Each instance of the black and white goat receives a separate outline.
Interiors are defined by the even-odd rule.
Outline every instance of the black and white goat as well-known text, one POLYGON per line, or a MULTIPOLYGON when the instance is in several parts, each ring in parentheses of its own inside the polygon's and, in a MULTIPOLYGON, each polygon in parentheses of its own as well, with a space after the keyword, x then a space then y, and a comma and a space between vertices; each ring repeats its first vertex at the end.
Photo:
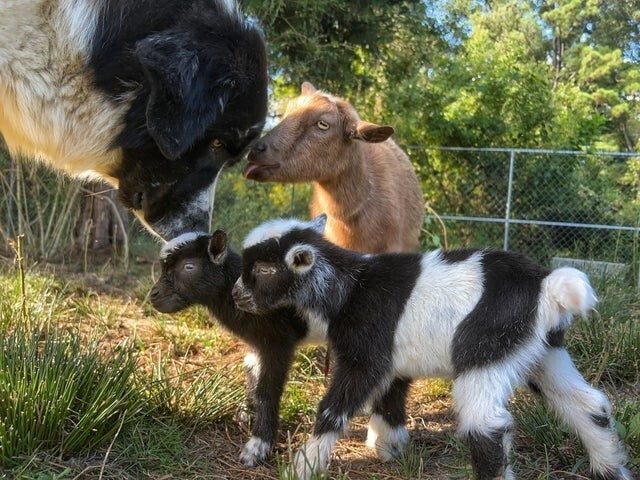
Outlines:
POLYGON ((585 274, 572 268, 560 268, 550 272, 521 255, 500 251, 481 250, 437 251, 421 254, 401 254, 361 255, 335 246, 322 238, 322 216, 309 223, 291 221, 272 221, 254 230, 245 241, 242 276, 236 284, 237 307, 253 313, 266 312, 276 308, 294 307, 302 314, 323 320, 337 362, 331 384, 319 406, 313 436, 296 456, 295 467, 298 478, 305 479, 327 468, 332 448, 353 415, 368 402, 374 402, 367 440, 383 460, 401 453, 409 438, 405 425, 405 397, 410 380, 422 377, 445 377, 454 379, 453 394, 460 433, 469 443, 475 476, 479 479, 514 478, 507 459, 513 419, 506 406, 516 387, 527 385, 541 394, 550 407, 577 432, 589 454, 594 479, 630 479, 624 448, 612 426, 611 405, 604 394, 589 385, 575 367, 562 341, 574 313, 587 314, 597 300, 585 274))
POLYGON ((173 313, 195 304, 205 305, 211 314, 228 330, 239 337, 254 351, 246 356, 245 361, 250 399, 256 412, 252 427, 252 436, 241 452, 240 459, 246 466, 253 466, 266 458, 275 441, 278 427, 279 405, 295 348, 302 343, 325 343, 326 326, 321 323, 308 322, 302 319, 293 308, 287 307, 261 315, 250 314, 236 308, 232 296, 234 284, 241 274, 241 260, 238 254, 227 248, 227 235, 219 230, 212 234, 196 233, 184 234, 165 245, 161 252, 162 274, 151 290, 150 298, 154 307, 162 312, 173 313))
POLYGON ((217 177, 224 164, 238 161, 261 132, 267 112, 267 60, 264 36, 255 21, 247 21, 234 0, 0 0, 0 133, 12 153, 42 159, 53 168, 77 176, 99 177, 118 189, 121 202, 136 213, 148 228, 167 240, 190 230, 209 229, 211 200, 217 177))

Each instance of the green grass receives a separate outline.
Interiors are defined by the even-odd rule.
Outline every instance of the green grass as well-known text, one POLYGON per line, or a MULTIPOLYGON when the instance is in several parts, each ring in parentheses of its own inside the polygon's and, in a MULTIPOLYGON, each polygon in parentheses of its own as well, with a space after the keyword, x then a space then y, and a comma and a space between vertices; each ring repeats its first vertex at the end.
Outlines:
POLYGON ((97 342, 84 343, 79 335, 53 326, 39 325, 30 328, 22 326, 0 334, 0 464, 10 465, 16 457, 30 454, 40 448, 45 448, 55 454, 65 455, 89 451, 106 443, 123 424, 130 422, 141 409, 142 403, 133 385, 136 364, 128 346, 124 345, 105 358, 101 353, 97 342))
POLYGON ((607 382, 616 385, 640 383, 640 294, 637 290, 615 282, 603 282, 596 283, 595 287, 600 299, 596 312, 587 320, 576 320, 568 338, 569 348, 579 368, 584 375, 599 380, 603 377, 607 382))
POLYGON ((175 420, 195 425, 229 419, 239 409, 244 398, 244 386, 225 372, 209 367, 202 367, 188 371, 183 364, 171 365, 168 360, 159 359, 155 364, 150 378, 145 378, 139 388, 144 392, 147 400, 147 408, 153 413, 154 417, 169 420, 175 420))
POLYGON ((0 478, 74 478, 79 474, 104 476, 105 468, 115 478, 136 478, 146 472, 168 470, 194 471, 192 467, 201 462, 188 456, 186 441, 195 426, 229 419, 243 401, 244 391, 241 385, 229 372, 214 365, 194 366, 173 357, 159 355, 154 363, 143 364, 139 337, 111 338, 123 320, 122 303, 92 290, 80 292, 73 288, 73 282, 61 283, 59 275, 3 268, 0 277, 0 288, 4 294, 0 296, 0 478), (121 461, 106 464, 109 454, 121 461), (101 461, 95 464, 96 455, 101 461))

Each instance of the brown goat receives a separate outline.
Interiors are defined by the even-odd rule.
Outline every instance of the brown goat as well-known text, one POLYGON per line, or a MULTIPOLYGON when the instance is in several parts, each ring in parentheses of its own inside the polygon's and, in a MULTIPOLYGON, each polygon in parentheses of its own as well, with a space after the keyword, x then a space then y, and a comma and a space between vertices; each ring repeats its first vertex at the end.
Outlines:
POLYGON ((313 182, 312 217, 324 212, 329 216, 325 232, 327 239, 342 247, 367 253, 413 251, 418 247, 420 231, 423 219, 423 202, 421 189, 411 163, 406 155, 390 137, 394 131, 391 126, 380 126, 361 120, 355 109, 348 101, 317 90, 309 82, 303 82, 301 95, 289 103, 282 121, 253 147, 244 174, 246 178, 264 182, 313 182))

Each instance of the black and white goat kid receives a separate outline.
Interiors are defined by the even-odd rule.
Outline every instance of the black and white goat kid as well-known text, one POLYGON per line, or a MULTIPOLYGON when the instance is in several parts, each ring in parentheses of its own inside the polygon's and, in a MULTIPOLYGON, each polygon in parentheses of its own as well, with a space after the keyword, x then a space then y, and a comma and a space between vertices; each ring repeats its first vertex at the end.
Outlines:
POLYGON ((277 432, 280 400, 296 346, 302 343, 325 343, 326 326, 305 322, 292 307, 277 310, 261 315, 255 315, 237 309, 232 298, 234 285, 241 273, 241 257, 227 247, 227 235, 219 230, 211 235, 202 233, 187 233, 173 240, 164 246, 161 253, 162 265, 162 274, 151 290, 150 298, 154 307, 162 312, 173 313, 195 304, 204 305, 223 327, 239 337, 251 347, 252 352, 245 357, 250 401, 255 411, 252 427, 252 436, 241 452, 240 459, 246 466, 253 466, 265 459, 274 444, 277 432))
POLYGON ((599 479, 629 479, 624 448, 612 426, 611 405, 604 394, 590 386, 578 372, 563 345, 563 334, 570 324, 574 313, 586 314, 595 305, 596 297, 584 273, 571 268, 559 268, 550 272, 520 254, 485 250, 437 251, 421 254, 399 254, 363 255, 336 247, 322 238, 321 216, 310 224, 291 220, 270 222, 254 230, 245 241, 242 278, 236 283, 238 307, 254 313, 269 311, 274 308, 295 307, 301 314, 325 321, 336 364, 330 386, 319 407, 312 437, 296 456, 295 469, 299 479, 309 479, 313 473, 326 470, 332 448, 353 415, 370 401, 374 405, 367 440, 383 460, 399 454, 409 440, 405 424, 405 397, 409 381, 421 377, 445 377, 454 379, 453 394, 460 434, 469 442, 475 476, 480 479, 514 478, 507 459, 513 420, 506 406, 516 387, 531 385, 563 420, 575 430, 588 452, 593 476, 599 479))
POLYGON ((264 36, 255 22, 246 20, 233 0, 0 0, 0 133, 11 152, 43 160, 55 169, 75 175, 102 179, 119 189, 119 199, 155 232, 167 240, 187 231, 208 230, 214 183, 223 165, 238 160, 262 130, 267 110, 267 63, 264 36))

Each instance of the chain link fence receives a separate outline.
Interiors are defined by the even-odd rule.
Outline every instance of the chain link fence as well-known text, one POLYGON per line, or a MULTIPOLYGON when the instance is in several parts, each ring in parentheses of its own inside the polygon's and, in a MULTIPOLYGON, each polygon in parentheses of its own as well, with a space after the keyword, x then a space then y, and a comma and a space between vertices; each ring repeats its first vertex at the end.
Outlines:
MULTIPOLYGON (((439 218, 444 226, 441 235, 450 247, 495 247, 523 252, 548 265, 572 264, 597 273, 625 274, 640 284, 639 269, 640 203, 640 154, 518 149, 425 148, 411 146, 408 150, 421 179, 431 219, 439 218)), ((427 228, 437 232, 439 223, 433 223, 427 228)))
MULTIPOLYGON (((640 281, 640 155, 619 153, 593 153, 547 150, 406 147, 422 183, 427 210, 423 247, 493 247, 523 252, 548 265, 575 261, 580 268, 621 272, 636 284, 640 281)), ((0 156, 0 236, 6 239, 23 232, 30 246, 42 257, 51 258, 56 246, 63 249, 70 240, 78 216, 81 187, 77 182, 60 182, 60 177, 33 163, 13 163, 0 156)), ((242 179, 241 164, 222 174, 215 197, 214 227, 228 230, 236 247, 249 230, 262 221, 279 216, 307 216, 311 189, 309 185, 260 184, 242 179)))

